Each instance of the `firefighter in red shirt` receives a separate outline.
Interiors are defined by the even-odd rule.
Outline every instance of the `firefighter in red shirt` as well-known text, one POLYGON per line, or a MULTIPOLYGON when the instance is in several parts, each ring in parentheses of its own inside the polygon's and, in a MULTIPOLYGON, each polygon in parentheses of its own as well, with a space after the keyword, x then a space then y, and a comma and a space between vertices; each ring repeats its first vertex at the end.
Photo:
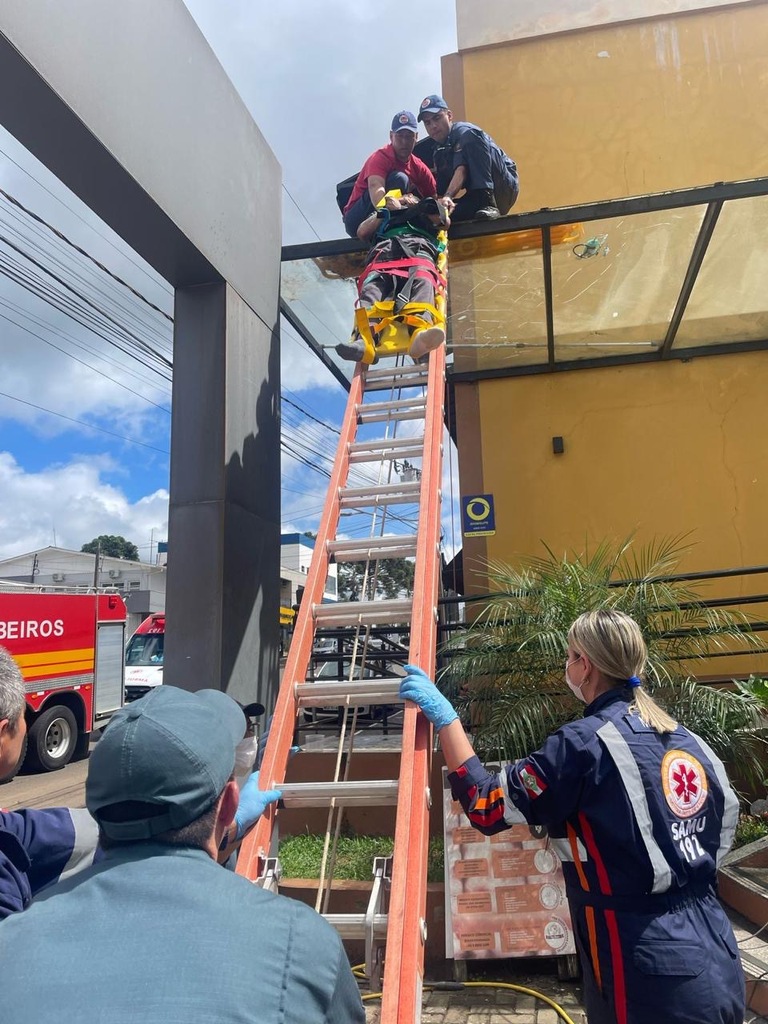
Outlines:
POLYGON ((375 208, 389 190, 401 190, 402 200, 390 200, 391 209, 399 209, 417 203, 419 199, 434 196, 436 189, 435 178, 427 166, 412 154, 418 133, 418 126, 415 115, 409 111, 401 111, 393 117, 389 144, 375 151, 366 161, 357 178, 343 215, 345 229, 350 236, 367 240, 375 231, 377 224, 375 208))

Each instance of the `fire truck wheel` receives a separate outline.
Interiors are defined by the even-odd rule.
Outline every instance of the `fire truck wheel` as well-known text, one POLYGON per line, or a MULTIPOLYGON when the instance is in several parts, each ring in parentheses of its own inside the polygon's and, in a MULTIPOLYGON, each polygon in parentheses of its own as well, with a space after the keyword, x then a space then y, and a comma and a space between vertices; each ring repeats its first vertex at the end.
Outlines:
POLYGON ((35 720, 28 731, 29 745, 27 761, 30 766, 47 771, 53 771, 64 767, 71 760, 77 743, 78 731, 74 715, 67 707, 60 705, 47 708, 35 720))

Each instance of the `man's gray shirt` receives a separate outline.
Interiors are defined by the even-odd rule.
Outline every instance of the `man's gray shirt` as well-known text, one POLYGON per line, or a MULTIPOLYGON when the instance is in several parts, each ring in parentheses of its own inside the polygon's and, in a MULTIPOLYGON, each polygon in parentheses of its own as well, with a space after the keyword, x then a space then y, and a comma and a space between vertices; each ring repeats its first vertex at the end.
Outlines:
POLYGON ((236 1024, 363 1024, 365 1017, 358 989, 338 935, 317 913, 299 902, 267 892, 218 865, 202 850, 143 842, 107 852, 104 860, 68 881, 49 888, 25 911, 0 923, 0 960, 3 964, 3 999, 13 1024, 33 1024, 60 1017, 70 1024, 236 1024))

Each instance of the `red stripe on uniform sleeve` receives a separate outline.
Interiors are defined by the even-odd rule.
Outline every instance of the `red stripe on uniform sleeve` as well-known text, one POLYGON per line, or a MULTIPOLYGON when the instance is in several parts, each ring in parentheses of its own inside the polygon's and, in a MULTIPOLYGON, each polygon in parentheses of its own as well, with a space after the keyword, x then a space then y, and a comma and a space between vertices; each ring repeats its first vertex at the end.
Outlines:
MULTIPOLYGON (((614 1005, 617 1024, 627 1024, 626 992, 622 950, 618 930, 617 922, 614 910, 605 910, 604 915, 608 932, 611 954, 614 991, 614 1005)), ((584 813, 579 812, 579 821, 587 850, 594 862, 601 893, 611 895, 610 882, 605 864, 599 851, 589 822, 584 813)))

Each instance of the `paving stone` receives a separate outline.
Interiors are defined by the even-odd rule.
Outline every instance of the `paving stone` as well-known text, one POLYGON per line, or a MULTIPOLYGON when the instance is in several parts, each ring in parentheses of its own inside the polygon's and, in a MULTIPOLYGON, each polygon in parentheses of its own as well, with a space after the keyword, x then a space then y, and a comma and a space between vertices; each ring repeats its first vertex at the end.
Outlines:
POLYGON ((433 991, 424 994, 423 1005, 431 1009, 434 1007, 446 1007, 450 1005, 452 993, 440 991, 433 991))
POLYGON ((444 1019, 444 1024, 465 1024, 467 1017, 467 1009, 463 1006, 453 1006, 447 1009, 444 1019))
POLYGON ((518 1005, 519 994, 509 989, 500 988, 496 990, 496 1001, 497 1005, 507 1007, 517 1007, 518 1005))
POLYGON ((536 1020, 536 1024, 557 1024, 560 1019, 557 1013, 553 1008, 547 1007, 537 1011, 536 1020))

